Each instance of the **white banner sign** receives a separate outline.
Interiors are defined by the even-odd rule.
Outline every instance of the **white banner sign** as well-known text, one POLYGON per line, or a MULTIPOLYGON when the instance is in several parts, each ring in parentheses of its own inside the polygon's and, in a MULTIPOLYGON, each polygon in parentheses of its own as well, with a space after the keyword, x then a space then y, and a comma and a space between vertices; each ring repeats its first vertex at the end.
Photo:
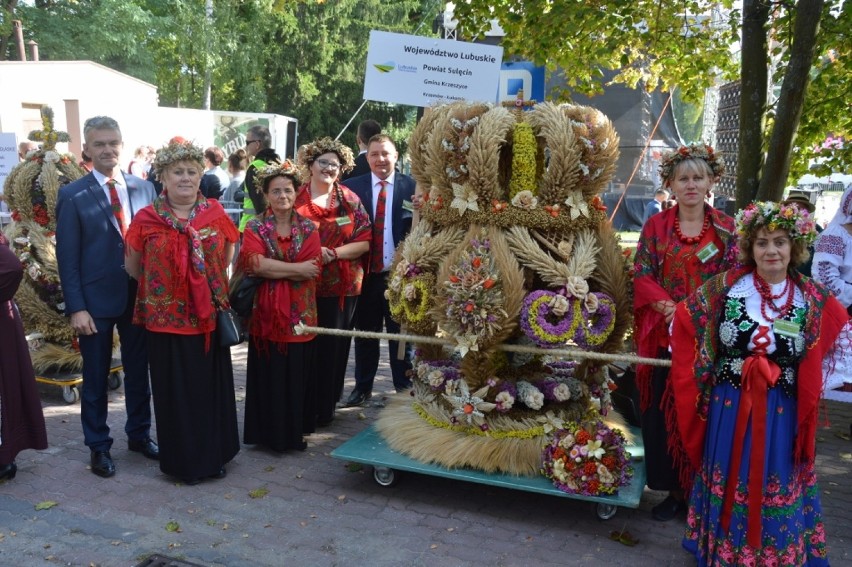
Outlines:
POLYGON ((437 103, 464 100, 475 102, 496 102, 502 55, 502 47, 378 31, 371 31, 365 76, 364 99, 368 100, 427 107, 437 103))
MULTIPOLYGON (((8 176, 12 168, 19 163, 16 137, 15 133, 0 133, 0 194, 3 194, 6 177, 8 176)), ((4 212, 8 210, 5 202, 0 203, 0 212, 4 212)))

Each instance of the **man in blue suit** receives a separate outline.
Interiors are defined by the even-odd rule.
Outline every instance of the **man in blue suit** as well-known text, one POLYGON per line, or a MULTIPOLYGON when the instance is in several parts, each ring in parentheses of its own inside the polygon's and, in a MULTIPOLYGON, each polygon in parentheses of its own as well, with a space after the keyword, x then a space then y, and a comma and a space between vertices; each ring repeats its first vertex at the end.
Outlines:
MULTIPOLYGON (((413 213, 412 199, 415 189, 415 181, 410 177, 395 171, 398 154, 393 142, 386 134, 376 134, 368 142, 367 158, 371 173, 347 180, 345 185, 358 195, 369 214, 373 227, 373 235, 370 252, 370 264, 355 311, 355 328, 362 331, 381 332, 383 323, 388 333, 398 333, 401 326, 391 318, 388 302, 384 294, 387 287, 388 271, 393 260, 395 249, 410 231, 413 213), (385 212, 377 218, 377 212, 385 212)), ((355 338, 355 373, 356 385, 346 402, 347 407, 358 406, 370 399, 379 358, 379 340, 355 338)), ((411 368, 410 349, 406 349, 404 359, 398 359, 398 341, 389 341, 390 363, 394 386, 398 392, 412 387, 410 379, 406 374, 411 368)))
POLYGON ((131 323, 138 283, 129 277, 124 268, 125 252, 123 236, 134 214, 152 202, 156 193, 151 183, 120 171, 119 162, 123 143, 119 126, 113 118, 99 116, 88 119, 84 126, 84 150, 93 160, 92 172, 60 189, 57 202, 56 252, 66 311, 72 327, 79 335, 79 347, 83 362, 82 376, 81 418, 85 441, 91 452, 91 471, 98 476, 111 478, 116 472, 110 452, 113 440, 107 423, 108 381, 111 366, 114 328, 119 332, 127 414, 125 429, 129 449, 152 459, 159 459, 158 445, 150 438, 151 411, 147 356, 144 328, 131 323))

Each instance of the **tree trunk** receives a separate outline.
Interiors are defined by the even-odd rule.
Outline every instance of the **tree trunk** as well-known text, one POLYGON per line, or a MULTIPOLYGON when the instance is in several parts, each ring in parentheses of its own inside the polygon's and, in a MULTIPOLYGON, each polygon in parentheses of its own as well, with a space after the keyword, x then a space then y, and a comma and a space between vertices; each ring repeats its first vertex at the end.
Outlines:
MULTIPOLYGON (((7 0, 3 8, 4 12, 3 19, 4 22, 12 22, 15 18, 15 10, 19 0, 7 0)), ((9 43, 12 38, 11 32, 10 34, 0 37, 0 60, 8 60, 8 51, 9 43)))
POLYGON ((207 0, 205 12, 207 33, 206 42, 206 51, 204 59, 205 65, 203 91, 202 109, 210 110, 211 106, 212 90, 212 71, 211 54, 214 25, 213 24, 213 0, 207 0))
POLYGON ((738 161, 736 189, 736 202, 738 210, 744 207, 756 197, 763 156, 762 148, 763 130, 763 117, 766 109, 768 77, 768 60, 767 27, 769 15, 769 3, 763 0, 743 0, 742 44, 741 49, 741 95, 739 117, 738 161))
POLYGON ((810 79, 809 73, 813 63, 817 33, 825 0, 799 0, 797 7, 794 28, 793 42, 790 49, 790 59, 783 78, 765 164, 761 176, 757 196, 759 200, 781 201, 789 172, 791 154, 796 133, 800 122, 805 95, 810 79))

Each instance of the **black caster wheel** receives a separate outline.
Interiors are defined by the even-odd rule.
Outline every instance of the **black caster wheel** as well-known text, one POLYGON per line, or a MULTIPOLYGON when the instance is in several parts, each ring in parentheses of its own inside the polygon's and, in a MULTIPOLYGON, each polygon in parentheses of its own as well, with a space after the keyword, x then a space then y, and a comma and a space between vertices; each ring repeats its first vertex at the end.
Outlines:
POLYGON ((619 507, 613 504, 597 503, 593 504, 593 508, 598 518, 603 521, 608 520, 615 516, 619 507))
POLYGON ((123 372, 119 371, 120 372, 115 372, 111 373, 108 377, 108 386, 110 390, 115 390, 121 387, 123 378, 123 372))

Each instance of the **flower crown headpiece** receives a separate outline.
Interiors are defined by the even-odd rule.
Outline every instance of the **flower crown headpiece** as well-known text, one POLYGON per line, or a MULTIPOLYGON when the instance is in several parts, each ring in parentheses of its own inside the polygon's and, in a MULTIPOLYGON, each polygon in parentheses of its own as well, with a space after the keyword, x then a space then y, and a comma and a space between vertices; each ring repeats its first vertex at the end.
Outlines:
POLYGON ((781 204, 774 202, 753 202, 736 214, 736 226, 737 234, 742 237, 754 236, 761 227, 770 232, 780 229, 787 231, 792 239, 802 241, 807 245, 813 242, 817 236, 815 221, 808 211, 794 204, 781 204))
POLYGON ((254 177, 254 181, 255 187, 262 188, 266 180, 272 178, 279 176, 283 176, 292 177, 296 188, 300 183, 299 168, 291 160, 285 160, 282 162, 271 162, 265 166, 256 170, 254 177))
POLYGON ((182 139, 174 139, 157 151, 156 156, 152 164, 157 177, 161 178, 162 174, 166 168, 173 163, 180 161, 191 161, 196 162, 201 165, 203 170, 204 158, 204 154, 202 148, 182 139))
POLYGON ((341 168, 340 173, 349 172, 354 166, 354 156, 352 151, 349 147, 337 140, 327 137, 323 137, 301 147, 298 152, 297 161, 300 166, 307 170, 311 163, 321 155, 327 153, 333 153, 337 154, 341 162, 341 168))
POLYGON ((659 168, 660 177, 664 180, 668 180, 673 173, 676 167, 680 162, 691 159, 704 159, 710 167, 715 178, 718 178, 725 173, 725 162, 721 155, 718 155, 711 146, 703 143, 693 143, 688 145, 682 146, 671 152, 663 154, 659 168))

